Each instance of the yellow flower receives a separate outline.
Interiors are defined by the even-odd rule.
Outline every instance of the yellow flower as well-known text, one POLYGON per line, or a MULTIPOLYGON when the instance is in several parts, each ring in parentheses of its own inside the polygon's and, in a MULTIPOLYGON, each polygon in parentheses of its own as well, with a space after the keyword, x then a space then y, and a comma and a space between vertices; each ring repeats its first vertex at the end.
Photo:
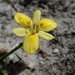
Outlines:
POLYGON ((21 13, 17 12, 14 16, 15 19, 18 24, 24 28, 14 28, 12 31, 15 35, 20 36, 26 36, 23 43, 23 48, 26 53, 31 54, 35 53, 38 49, 39 45, 39 37, 40 37, 47 40, 51 40, 55 37, 54 36, 48 33, 46 33, 46 32, 54 30, 57 26, 57 23, 54 21, 50 19, 44 19, 40 20, 41 12, 42 11, 38 10, 34 12, 33 15, 33 19, 32 20, 27 16, 21 13))

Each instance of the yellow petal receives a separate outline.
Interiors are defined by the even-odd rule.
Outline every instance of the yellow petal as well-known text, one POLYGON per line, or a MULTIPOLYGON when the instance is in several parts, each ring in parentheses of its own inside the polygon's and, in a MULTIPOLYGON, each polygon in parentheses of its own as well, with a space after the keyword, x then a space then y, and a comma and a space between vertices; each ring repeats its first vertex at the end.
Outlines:
POLYGON ((54 39, 54 36, 50 34, 43 31, 40 31, 36 34, 38 34, 38 36, 46 40, 50 40, 54 39))
POLYGON ((12 31, 15 35, 20 36, 25 36, 26 34, 26 29, 24 28, 14 28, 12 31))
POLYGON ((36 10, 33 14, 33 25, 38 25, 40 20, 41 15, 41 11, 40 10, 36 10))
POLYGON ((50 31, 54 30, 57 26, 57 25, 56 21, 49 19, 42 19, 40 22, 40 29, 44 31, 50 31))
POLYGON ((30 27, 32 22, 30 18, 27 16, 21 13, 16 13, 14 16, 15 19, 18 24, 23 27, 30 27))
POLYGON ((27 34, 23 44, 23 48, 26 53, 31 54, 35 53, 38 49, 39 43, 39 39, 37 34, 28 34, 28 36, 27 34))

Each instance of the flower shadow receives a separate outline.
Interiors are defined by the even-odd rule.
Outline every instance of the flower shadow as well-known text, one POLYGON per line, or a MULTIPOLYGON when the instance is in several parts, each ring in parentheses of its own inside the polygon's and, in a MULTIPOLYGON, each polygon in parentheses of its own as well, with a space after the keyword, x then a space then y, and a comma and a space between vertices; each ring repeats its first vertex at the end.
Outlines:
POLYGON ((21 72, 27 68, 27 67, 24 62, 20 61, 15 62, 15 63, 12 61, 10 61, 7 65, 6 63, 6 68, 8 72, 8 75, 17 75, 21 72))

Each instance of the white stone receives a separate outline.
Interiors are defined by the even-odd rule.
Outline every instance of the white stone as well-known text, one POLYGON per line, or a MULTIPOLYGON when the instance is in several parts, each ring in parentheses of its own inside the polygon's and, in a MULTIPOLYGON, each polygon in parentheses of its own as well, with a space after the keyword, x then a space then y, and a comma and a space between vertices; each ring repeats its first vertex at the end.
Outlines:
POLYGON ((59 50, 57 48, 53 50, 53 53, 59 53, 59 50))

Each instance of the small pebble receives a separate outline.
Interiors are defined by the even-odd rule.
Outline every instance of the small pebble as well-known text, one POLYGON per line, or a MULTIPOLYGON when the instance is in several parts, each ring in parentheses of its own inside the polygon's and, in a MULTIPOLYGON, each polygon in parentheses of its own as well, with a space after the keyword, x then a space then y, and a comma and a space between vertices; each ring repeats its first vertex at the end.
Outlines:
POLYGON ((29 55, 25 58, 24 56, 25 62, 25 63, 28 67, 32 69, 38 66, 39 62, 38 63, 37 56, 35 55, 29 55))
POLYGON ((59 50, 58 49, 54 49, 53 52, 54 53, 59 53, 59 50))
POLYGON ((14 54, 11 54, 9 57, 9 59, 13 59, 14 58, 14 54))

